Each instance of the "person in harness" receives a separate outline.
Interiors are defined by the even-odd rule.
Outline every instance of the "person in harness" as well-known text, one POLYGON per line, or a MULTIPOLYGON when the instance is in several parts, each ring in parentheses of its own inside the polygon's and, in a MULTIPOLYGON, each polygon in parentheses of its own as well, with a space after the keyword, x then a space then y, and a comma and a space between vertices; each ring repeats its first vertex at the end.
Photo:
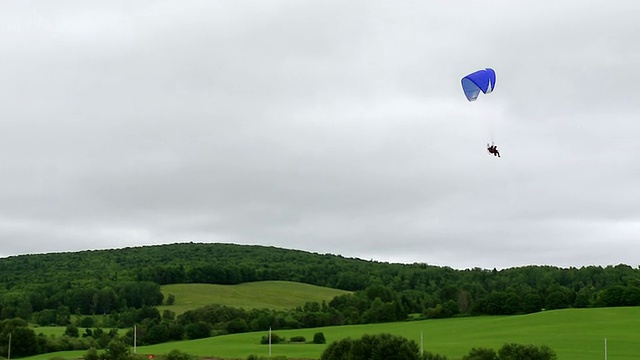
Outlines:
POLYGON ((498 150, 496 145, 492 144, 491 145, 487 144, 487 149, 489 153, 494 155, 495 156, 500 157, 500 154, 498 150))

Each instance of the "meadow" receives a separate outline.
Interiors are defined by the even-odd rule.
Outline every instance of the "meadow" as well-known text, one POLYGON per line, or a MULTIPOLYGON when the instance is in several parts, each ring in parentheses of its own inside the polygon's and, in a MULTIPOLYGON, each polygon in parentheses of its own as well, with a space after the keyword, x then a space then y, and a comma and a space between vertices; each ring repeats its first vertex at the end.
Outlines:
MULTIPOLYGON (((313 338, 313 334, 320 331, 324 333, 328 343, 347 337, 357 338, 363 335, 387 332, 413 339, 419 344, 422 332, 424 350, 445 355, 451 360, 459 359, 474 347, 485 347, 497 349, 507 342, 550 346, 556 352, 560 360, 604 359, 604 339, 607 338, 608 359, 633 360, 640 358, 640 307, 622 307, 617 308, 573 309, 556 310, 517 316, 487 316, 416 321, 292 330, 273 330, 277 335, 289 338, 293 336, 303 336, 309 341, 313 338)), ((232 335, 138 347, 137 354, 163 354, 175 349, 195 355, 245 359, 251 354, 268 356, 268 345, 260 345, 260 338, 268 332, 258 332, 232 335)), ((327 345, 299 344, 279 344, 272 346, 272 356, 282 355, 292 358, 318 359, 327 345)), ((36 356, 24 359, 35 360, 45 360, 55 356, 79 359, 85 352, 75 351, 36 356)))
MULTIPOLYGON (((285 281, 264 281, 262 282, 246 283, 235 285, 196 284, 185 284, 165 285, 160 288, 166 300, 169 294, 175 295, 175 303, 171 305, 163 305, 157 307, 161 315, 164 310, 174 311, 177 316, 189 310, 212 304, 217 304, 246 309, 263 308, 282 310, 303 306, 306 302, 315 301, 319 303, 330 300, 337 296, 351 292, 301 283, 285 281)), ((38 334, 61 336, 65 333, 65 327, 53 326, 33 326, 33 330, 38 334)), ((99 325, 105 315, 93 315, 99 325)), ((76 321, 79 316, 72 315, 72 321, 76 321)), ((84 328, 79 327, 80 334, 84 334, 84 328)), ((105 331, 110 331, 109 327, 105 331)))
POLYGON ((243 283, 236 285, 194 284, 182 284, 162 285, 161 290, 166 300, 170 293, 176 297, 173 305, 163 305, 157 307, 161 314, 165 310, 173 311, 178 315, 190 310, 212 304, 217 304, 247 309, 262 308, 281 310, 302 306, 307 302, 316 302, 329 301, 337 296, 351 293, 341 290, 295 282, 283 281, 264 281, 260 282, 243 283))

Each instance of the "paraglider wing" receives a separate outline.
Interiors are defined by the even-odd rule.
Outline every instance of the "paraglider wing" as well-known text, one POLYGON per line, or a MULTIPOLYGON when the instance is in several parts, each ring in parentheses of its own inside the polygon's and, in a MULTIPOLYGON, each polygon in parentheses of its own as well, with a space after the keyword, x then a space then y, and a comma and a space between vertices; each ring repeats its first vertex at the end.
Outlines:
POLYGON ((466 76, 461 81, 463 90, 468 101, 475 101, 481 91, 486 94, 491 93, 495 87, 496 79, 496 75, 494 70, 490 68, 485 68, 487 69, 477 71, 466 76))

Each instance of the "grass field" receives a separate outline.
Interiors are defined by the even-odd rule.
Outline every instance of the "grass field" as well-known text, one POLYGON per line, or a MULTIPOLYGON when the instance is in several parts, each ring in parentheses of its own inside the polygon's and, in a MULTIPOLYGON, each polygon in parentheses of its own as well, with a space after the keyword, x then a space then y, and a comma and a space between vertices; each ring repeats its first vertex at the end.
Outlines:
POLYGON ((237 285, 191 284, 181 284, 165 285, 160 288, 166 299, 170 293, 175 296, 175 304, 170 306, 157 306, 161 314, 165 309, 173 311, 178 315, 188 310, 212 304, 218 304, 248 309, 257 308, 265 308, 281 310, 298 306, 302 306, 309 301, 316 301, 320 303, 324 300, 329 301, 336 296, 349 293, 345 291, 295 282, 275 281, 245 283, 237 285))
MULTIPOLYGON (((36 334, 36 335, 41 333, 47 336, 61 336, 65 333, 66 327, 60 326, 34 326, 32 328, 36 334)), ((84 332, 84 329, 83 329, 78 328, 79 332, 82 333, 84 332)))
MULTIPOLYGON (((54 336, 58 337, 63 336, 67 328, 63 326, 33 326, 32 328, 36 335, 41 333, 47 336, 54 336)), ((85 332, 85 328, 81 327, 78 327, 78 331, 81 337, 85 332)), ((125 329, 116 329, 120 335, 124 334, 129 329, 123 330, 125 329)), ((102 328, 103 332, 108 332, 112 330, 112 328, 102 328)), ((95 327, 91 327, 91 329, 95 329, 95 327)))
MULTIPOLYGON (((604 338, 607 337, 608 358, 618 360, 636 360, 640 358, 640 307, 624 308, 572 309, 543 312, 519 316, 491 316, 418 321, 294 330, 273 330, 281 337, 304 336, 310 341, 315 332, 323 331, 328 343, 346 337, 358 338, 364 334, 388 332, 420 342, 420 333, 423 333, 425 350, 445 355, 451 360, 459 359, 473 347, 488 347, 496 350, 506 342, 514 342, 523 344, 547 345, 556 351, 560 360, 595 360, 604 358, 604 338)), ((163 354, 175 349, 201 356, 221 356, 231 358, 246 359, 249 354, 268 356, 268 346, 259 344, 260 338, 267 332, 260 332, 216 337, 204 339, 138 347, 138 354, 163 354)), ((283 355, 292 358, 318 359, 326 345, 272 345, 272 356, 283 355)), ((31 360, 42 360, 57 356, 80 358, 86 352, 66 352, 25 358, 31 360)))

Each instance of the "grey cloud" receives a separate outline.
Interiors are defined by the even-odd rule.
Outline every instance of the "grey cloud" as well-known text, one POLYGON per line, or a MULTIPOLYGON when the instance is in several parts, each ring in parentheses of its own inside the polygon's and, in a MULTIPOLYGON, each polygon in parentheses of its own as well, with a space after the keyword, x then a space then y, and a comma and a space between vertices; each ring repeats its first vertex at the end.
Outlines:
POLYGON ((0 178, 0 255, 187 241, 215 241, 270 245, 391 261, 424 262, 457 267, 501 267, 537 263, 563 265, 638 263, 632 252, 638 233, 639 163, 637 90, 632 79, 640 54, 634 24, 639 5, 632 1, 515 3, 507 0, 456 4, 444 1, 373 1, 302 3, 293 1, 121 2, 66 1, 53 6, 45 3, 6 2, 0 5, 0 96, 0 178), (464 74, 486 66, 494 67, 499 75, 495 92, 472 104, 463 99, 459 81, 464 74), (483 145, 494 139, 504 155, 499 160, 487 155, 483 145))

